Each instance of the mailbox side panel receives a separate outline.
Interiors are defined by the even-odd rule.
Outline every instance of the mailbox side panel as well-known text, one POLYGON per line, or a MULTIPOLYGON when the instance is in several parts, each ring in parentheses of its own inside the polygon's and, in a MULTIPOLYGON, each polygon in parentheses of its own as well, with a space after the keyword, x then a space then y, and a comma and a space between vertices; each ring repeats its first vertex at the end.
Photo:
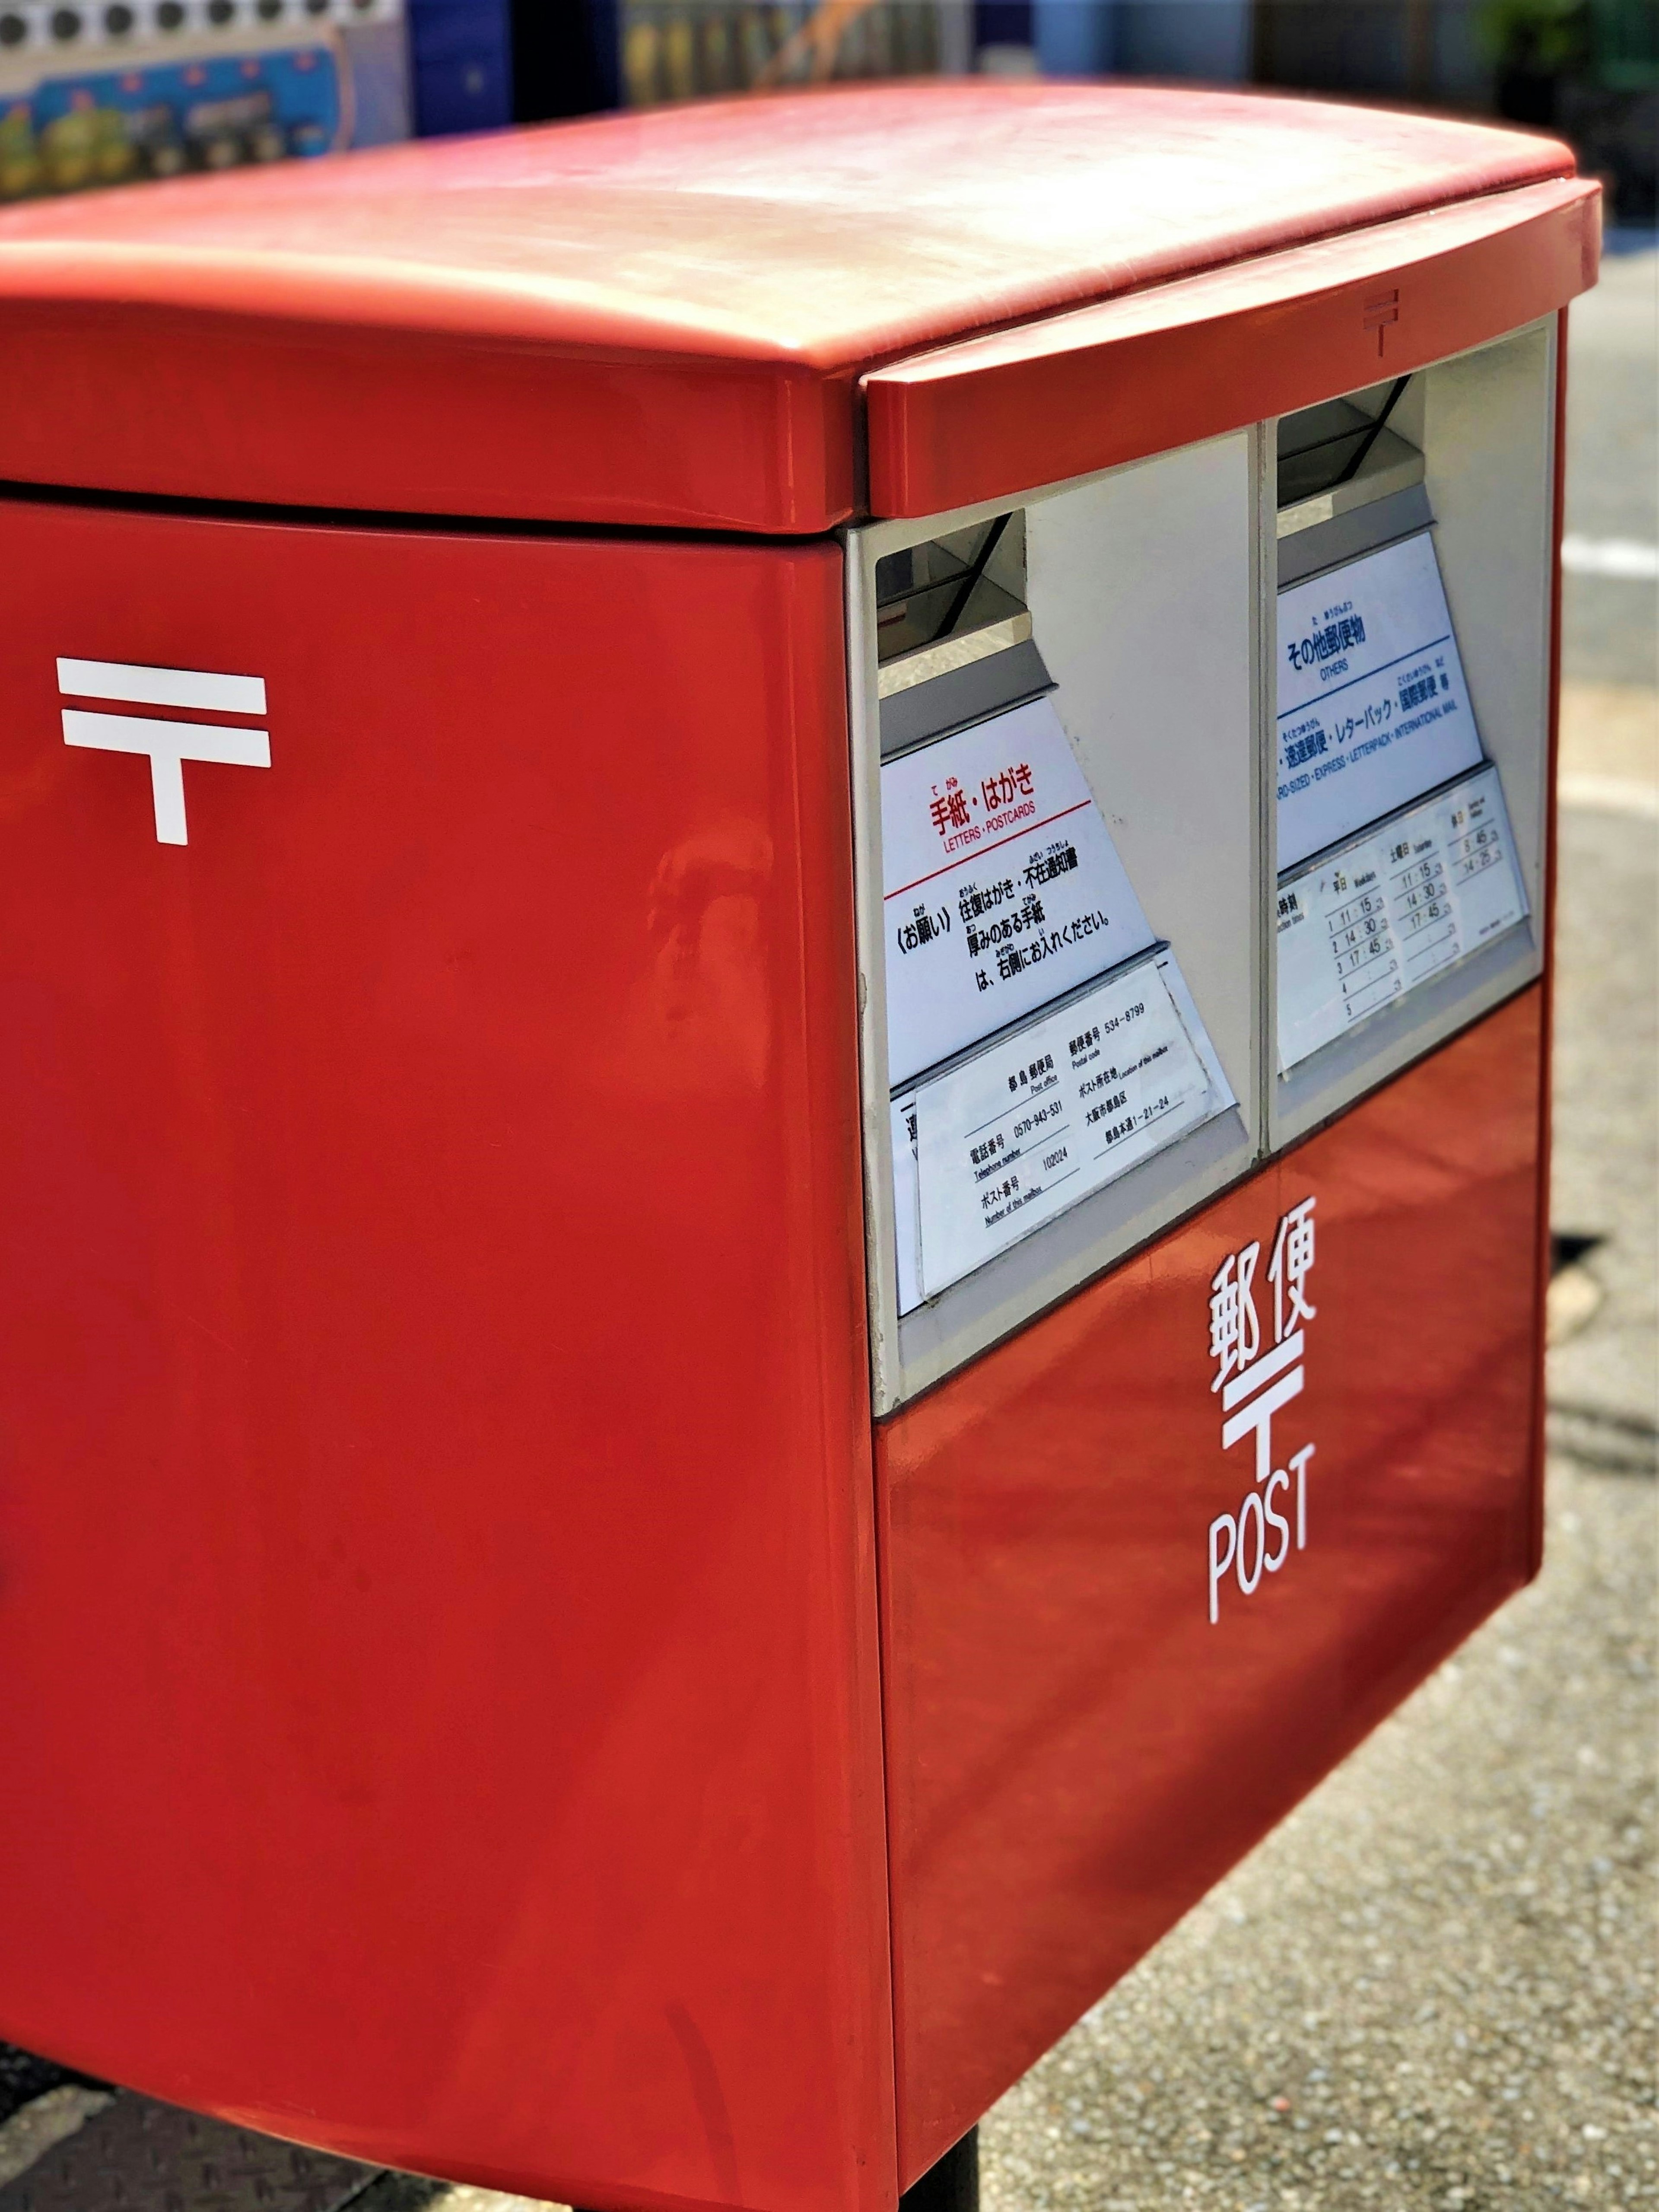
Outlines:
POLYGON ((1123 1267, 878 1430, 902 2180, 919 2173, 1532 1569, 1542 1298, 1540 1252, 1544 1075, 1542 986, 1534 986, 1123 1267), (1215 1278, 1252 1244, 1264 1387, 1218 1374, 1210 1353, 1215 1278), (1302 1294, 1316 1310, 1278 1338, 1270 1268, 1280 1224, 1311 1197, 1316 1242, 1302 1294), (1259 1485, 1253 1431, 1223 1445, 1223 1424, 1279 1390, 1265 1462, 1286 1478, 1259 1485))
MULTIPOLYGON (((602 2208, 705 2204, 852 2212, 893 2202, 891 2067, 838 552, 289 527, 14 503, 0 507, 10 608, 0 645, 0 998, 9 1059, 0 1092, 0 2034, 152 2093, 367 2159, 602 2208), (184 763, 187 844, 158 843, 146 757, 64 744, 56 657, 263 678, 270 767, 184 763)), ((246 725, 204 707, 198 733, 246 725)))

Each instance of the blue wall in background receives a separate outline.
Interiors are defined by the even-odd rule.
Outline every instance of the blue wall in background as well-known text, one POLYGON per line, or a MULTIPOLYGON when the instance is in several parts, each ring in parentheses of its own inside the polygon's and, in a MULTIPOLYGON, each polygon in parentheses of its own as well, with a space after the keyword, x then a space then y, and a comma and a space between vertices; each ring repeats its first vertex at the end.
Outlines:
POLYGON ((1109 71, 1212 82, 1237 82, 1249 75, 1252 13, 1249 0, 1032 0, 1032 40, 1045 76, 1092 76, 1109 71))
POLYGON ((988 46, 1028 46, 1034 44, 1033 23, 1035 0, 975 0, 973 27, 975 47, 988 46))
POLYGON ((1251 70, 1252 11, 1248 0, 1115 0, 1113 68, 1130 74, 1172 76, 1212 82, 1237 82, 1248 78, 1251 70))
POLYGON ((1115 39, 1112 0, 1033 0, 1033 40, 1043 75, 1061 77, 1097 76, 1114 67, 1115 39))
POLYGON ((514 119, 511 0, 406 0, 416 128, 420 136, 445 135, 502 126, 514 119))
MULTIPOLYGON (((407 0, 415 126, 422 137, 490 129, 520 120, 586 112, 617 100, 617 0, 520 0, 517 84, 513 0, 407 0)), ((1250 39, 1250 0, 975 0, 975 45, 1035 48, 1044 75, 1085 77, 1108 72, 1224 82, 1249 76, 1250 39)))

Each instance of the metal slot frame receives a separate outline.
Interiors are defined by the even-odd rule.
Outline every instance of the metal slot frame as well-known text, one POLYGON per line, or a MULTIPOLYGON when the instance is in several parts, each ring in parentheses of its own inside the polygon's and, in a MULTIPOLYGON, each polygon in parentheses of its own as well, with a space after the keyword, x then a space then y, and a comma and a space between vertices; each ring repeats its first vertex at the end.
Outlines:
POLYGON ((1424 482, 1424 455, 1395 431, 1386 427, 1377 432, 1375 443, 1354 477, 1277 510, 1276 535, 1279 540, 1320 526, 1370 502, 1424 482))
MULTIPOLYGON (((927 520, 878 523, 846 532, 846 581, 860 971, 865 1174, 872 1379, 877 1413, 887 1413, 1033 1318, 1248 1172, 1260 1156, 1261 950, 1250 922, 1267 905, 1256 798, 1266 782, 1262 741, 1260 604, 1273 523, 1261 429, 1249 429, 1146 461, 927 520), (1018 507, 1032 514, 1072 495, 1185 462, 1223 448, 1236 475, 1239 549, 1249 573, 1238 605, 1237 764, 1248 851, 1231 927, 1243 1010, 1230 1060, 1213 1039, 1218 1009, 1182 969, 1238 1103, 1067 1210, 901 1320, 898 1314, 882 911, 880 698, 874 632, 874 569, 878 558, 1018 507)), ((1037 649, 1044 650, 1042 582, 1034 572, 1029 594, 1037 649)), ((1115 838, 1121 833, 1109 792, 1096 789, 1115 838)), ((1187 951, 1180 928, 1165 932, 1153 917, 1180 962, 1187 951)), ((1144 902, 1149 888, 1124 854, 1144 902)))
MULTIPOLYGON (((1277 1073, 1277 957, 1269 912, 1265 959, 1267 1133, 1274 1152, 1295 1142, 1496 1006, 1542 973, 1545 922, 1544 860, 1549 721, 1557 328, 1553 316, 1416 373, 1425 487, 1443 575, 1486 758, 1498 769, 1530 911, 1528 919, 1393 1001, 1283 1075, 1277 1073), (1531 448, 1519 466, 1511 447, 1518 437, 1531 448)), ((1276 534, 1269 550, 1263 613, 1267 641, 1266 832, 1273 884, 1278 879, 1275 791, 1278 555, 1299 545, 1276 534)), ((1349 515, 1326 526, 1335 537, 1364 519, 1349 515)), ((1346 561, 1371 548, 1344 544, 1335 560, 1346 561)))
MULTIPOLYGON (((869 1305, 875 1411, 885 1414, 1019 1328, 1511 996, 1541 973, 1547 920, 1543 873, 1546 830, 1557 326, 1552 316, 1418 372, 1397 415, 1410 465, 1384 448, 1342 512, 1280 536, 1273 421, 1238 434, 1248 450, 1249 677, 1241 680, 1252 782, 1239 829, 1249 845, 1250 910, 1232 925, 1249 957, 1249 1053, 1222 1057, 1239 1104, 1039 1229, 901 1322, 897 1310, 882 916, 880 699, 874 633, 874 561, 887 553, 1019 507, 1039 521, 1051 503, 1231 443, 1224 439, 940 516, 872 524, 844 532, 860 984, 869 1305), (1486 755, 1499 769, 1531 915, 1280 1076, 1277 1071, 1276 821, 1277 593, 1281 550, 1315 573, 1422 527, 1431 521, 1486 755)), ((1194 947, 1190 928, 1166 924, 1127 850, 1123 857, 1156 927, 1184 964, 1194 947)), ((1037 560, 1029 591, 1035 649, 1045 645, 1044 588, 1037 560)), ((1121 828, 1109 793, 1097 788, 1115 838, 1121 828)), ((1213 1036, 1215 1001, 1193 991, 1213 1036)), ((1062 705, 1067 670, 1054 661, 1062 705)))

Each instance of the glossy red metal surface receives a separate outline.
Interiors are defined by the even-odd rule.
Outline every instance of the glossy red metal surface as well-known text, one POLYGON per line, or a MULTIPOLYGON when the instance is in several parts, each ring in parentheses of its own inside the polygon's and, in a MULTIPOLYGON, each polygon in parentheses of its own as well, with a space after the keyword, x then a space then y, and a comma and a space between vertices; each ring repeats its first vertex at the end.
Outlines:
POLYGON ((1291 251, 1241 260, 1218 270, 897 362, 867 375, 870 506, 876 515, 925 516, 1114 465, 1290 411, 1477 346, 1554 311, 1595 283, 1599 262, 1601 186, 1560 179, 1483 197, 1291 251))
POLYGON ((1572 173, 1571 153, 1554 141, 1449 119, 1260 94, 1149 86, 967 82, 881 86, 689 106, 524 133, 384 150, 13 210, 0 216, 0 477, 26 482, 293 505, 802 533, 830 527, 854 505, 854 380, 908 352, 1339 234, 1365 228, 1572 173))
POLYGON ((1545 1076, 1542 988, 1534 986, 1118 1271, 884 1424, 877 1435, 902 2181, 923 2169, 1532 1568, 1543 1277, 1539 1262, 1545 1076), (1272 1417, 1273 1467, 1288 1471, 1307 1443, 1305 1548, 1294 1544, 1296 1477, 1267 1492, 1287 1533, 1264 1534, 1278 1569, 1263 1566, 1252 1523, 1242 1567, 1223 1568, 1211 1621, 1211 1526, 1256 1494, 1251 1436, 1220 1442, 1227 1396, 1210 1354, 1211 1287, 1226 1257, 1257 1242, 1264 1357, 1276 1336, 1268 1271, 1278 1223, 1309 1196, 1317 1201, 1299 1393, 1272 1417))
POLYGON ((838 552, 283 528, 7 503, 0 511, 9 615, 0 638, 0 994, 11 1074, 0 1091, 0 1332, 7 1370, 0 1504, 0 2034, 158 2094, 363 2157, 597 2206, 890 2207, 896 2194, 838 552), (64 745, 56 655, 263 675, 271 768, 185 763, 188 844, 158 844, 145 759, 64 745))

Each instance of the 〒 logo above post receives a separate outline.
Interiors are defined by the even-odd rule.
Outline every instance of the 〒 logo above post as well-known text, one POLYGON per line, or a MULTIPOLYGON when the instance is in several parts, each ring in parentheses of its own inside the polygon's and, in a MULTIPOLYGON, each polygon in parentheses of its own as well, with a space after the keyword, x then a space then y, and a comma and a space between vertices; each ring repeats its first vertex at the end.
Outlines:
POLYGON ((1255 1489, 1247 1492, 1237 1514, 1221 1513, 1208 1532, 1208 1617, 1212 1626, 1218 1622, 1220 1579, 1231 1566, 1243 1596, 1253 1595, 1265 1571, 1275 1573, 1285 1565, 1291 1547, 1291 1521, 1273 1506, 1276 1490, 1290 1494, 1291 1473, 1295 1476, 1294 1544, 1298 1552, 1307 1547, 1306 1474, 1316 1448, 1309 1441, 1276 1468, 1272 1418, 1303 1394, 1305 1325, 1317 1316, 1305 1288, 1316 1257, 1315 1196, 1310 1194, 1279 1218, 1266 1277, 1273 1287, 1274 1345, 1263 1351, 1253 1286, 1261 1251, 1257 1241, 1228 1255, 1211 1280, 1209 1354, 1218 1364, 1211 1391, 1221 1393, 1223 1450, 1250 1437, 1255 1443, 1255 1489), (1279 1540, 1269 1550, 1269 1527, 1279 1540))
MULTIPOLYGON (((149 758, 157 841, 180 846, 188 841, 181 763, 187 761, 264 768, 271 765, 268 732, 203 722, 65 708, 61 712, 64 743, 75 747, 145 755, 149 758)), ((60 695, 243 716, 266 713, 264 678, 59 657, 56 664, 60 695)))

